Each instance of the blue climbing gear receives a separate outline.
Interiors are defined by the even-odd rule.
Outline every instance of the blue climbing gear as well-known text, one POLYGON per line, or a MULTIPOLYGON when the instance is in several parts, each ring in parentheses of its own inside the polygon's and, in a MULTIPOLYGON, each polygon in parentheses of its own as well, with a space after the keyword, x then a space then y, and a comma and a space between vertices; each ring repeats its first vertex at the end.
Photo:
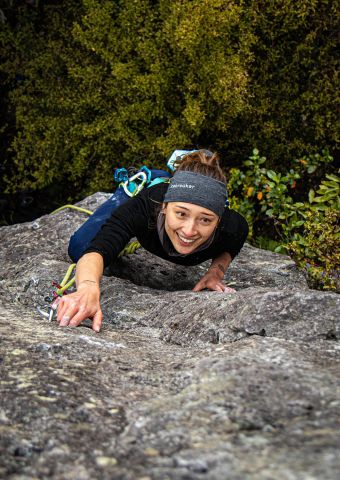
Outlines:
POLYGON ((138 170, 131 168, 129 170, 122 168, 116 169, 114 175, 115 182, 118 183, 118 187, 108 200, 102 204, 76 232, 72 236, 70 240, 68 252, 72 261, 76 263, 90 244, 92 240, 105 222, 110 218, 113 212, 130 198, 136 196, 143 188, 152 186, 158 183, 168 181, 171 175, 168 171, 153 169, 144 166, 138 170))

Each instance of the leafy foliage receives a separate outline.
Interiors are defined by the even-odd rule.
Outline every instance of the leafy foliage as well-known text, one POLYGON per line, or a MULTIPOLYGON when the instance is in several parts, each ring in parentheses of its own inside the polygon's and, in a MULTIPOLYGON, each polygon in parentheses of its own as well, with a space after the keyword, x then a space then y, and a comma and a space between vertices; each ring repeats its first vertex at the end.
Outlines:
POLYGON ((261 156, 255 148, 251 157, 244 164, 244 169, 231 169, 228 186, 232 201, 232 207, 236 209, 246 217, 250 226, 250 236, 256 245, 273 249, 278 252, 288 252, 296 259, 299 265, 307 270, 313 284, 317 281, 325 288, 340 289, 339 280, 337 272, 339 266, 339 241, 340 235, 337 215, 340 210, 340 178, 334 174, 328 174, 316 190, 310 189, 307 198, 296 202, 298 182, 309 183, 303 179, 332 161, 332 157, 326 151, 321 155, 317 154, 295 161, 295 169, 290 169, 288 173, 284 175, 266 167, 266 158, 261 156), (274 228, 276 233, 270 232, 277 238, 268 242, 263 239, 254 237, 254 230, 263 231, 266 224, 274 228))
POLYGON ((339 140, 339 117, 336 112, 339 101, 338 77, 339 71, 339 62, 337 52, 339 24, 338 5, 330 0, 253 0, 248 2, 247 17, 256 38, 253 48, 254 60, 250 71, 249 86, 251 93, 249 108, 240 114, 231 125, 230 134, 241 141, 231 144, 229 150, 234 155, 240 154, 243 158, 255 145, 261 146, 261 150, 271 161, 272 168, 280 170, 291 168, 290 160, 306 153, 315 153, 327 147, 335 146, 339 140))
MULTIPOLYGON (((229 120, 245 107, 247 95, 247 68, 250 57, 250 34, 244 27, 242 21, 242 8, 234 3, 226 4, 222 0, 183 2, 159 2, 122 0, 118 3, 110 1, 83 0, 83 13, 78 21, 73 21, 69 28, 56 25, 65 21, 62 9, 46 9, 48 32, 35 47, 30 60, 24 61, 20 69, 23 80, 14 90, 11 97, 15 106, 18 132, 12 144, 15 152, 16 175, 8 180, 12 189, 20 187, 40 188, 62 178, 89 191, 100 188, 110 188, 112 163, 123 165, 147 161, 155 164, 177 145, 183 146, 196 143, 202 132, 222 132, 226 130, 229 120)), ((14 31, 11 39, 17 40, 19 33, 14 31)), ((26 36, 36 38, 31 30, 26 36)))
POLYGON ((254 0, 238 2, 187 0, 159 1, 109 0, 65 0, 58 2, 49 0, 42 2, 8 2, 3 11, 6 17, 0 36, 2 59, 0 68, 5 116, 3 148, 7 174, 7 188, 12 191, 42 188, 59 181, 73 197, 101 189, 110 189, 112 166, 146 163, 160 164, 173 148, 204 146, 219 150, 229 163, 238 165, 253 145, 259 144, 271 162, 271 168, 282 173, 292 167, 290 159, 327 146, 335 148, 339 127, 336 106, 337 57, 335 53, 337 25, 336 5, 330 0, 254 0))
POLYGON ((329 209, 315 212, 310 210, 306 212, 306 219, 303 232, 294 236, 293 240, 286 244, 285 248, 305 271, 307 273, 311 286, 317 288, 321 286, 322 288, 340 291, 340 281, 339 277, 340 261, 340 252, 339 247, 340 241, 339 210, 329 209))

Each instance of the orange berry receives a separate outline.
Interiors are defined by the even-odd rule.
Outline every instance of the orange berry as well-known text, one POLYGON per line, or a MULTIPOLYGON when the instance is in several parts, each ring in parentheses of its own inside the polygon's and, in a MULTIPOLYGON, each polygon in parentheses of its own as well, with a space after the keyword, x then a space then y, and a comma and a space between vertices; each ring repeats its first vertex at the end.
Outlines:
POLYGON ((261 191, 257 193, 257 199, 260 200, 263 198, 263 194, 261 191))

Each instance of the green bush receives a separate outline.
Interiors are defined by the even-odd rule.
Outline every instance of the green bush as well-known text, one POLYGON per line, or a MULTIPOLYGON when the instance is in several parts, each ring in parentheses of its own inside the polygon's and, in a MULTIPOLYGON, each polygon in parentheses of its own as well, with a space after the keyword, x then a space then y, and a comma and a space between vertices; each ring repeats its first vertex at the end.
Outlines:
MULTIPOLYGON (((6 169, 7 191, 14 192, 22 190, 39 188, 43 186, 50 186, 52 181, 63 178, 64 168, 61 162, 64 150, 66 131, 72 121, 65 116, 63 129, 57 124, 65 113, 60 107, 58 99, 61 93, 66 90, 68 84, 63 57, 69 49, 69 32, 75 18, 81 12, 77 0, 64 0, 59 6, 49 2, 37 2, 33 5, 28 5, 22 2, 9 2, 3 10, 7 18, 0 31, 1 59, 0 69, 2 96, 7 109, 2 117, 4 134, 1 154, 6 169)), ((69 177, 66 169, 64 179, 69 177)))
MULTIPOLYGON (((65 181, 86 193, 99 189, 111 189, 112 164, 121 166, 144 162, 161 163, 174 147, 196 144, 202 135, 215 135, 226 131, 232 118, 245 108, 247 103, 247 71, 250 59, 251 33, 246 29, 242 19, 243 8, 233 3, 226 4, 223 0, 158 2, 123 0, 119 2, 90 0, 84 0, 79 21, 74 21, 69 29, 65 26, 63 10, 53 8, 53 13, 46 13, 47 30, 19 69, 24 81, 12 91, 11 97, 16 110, 17 134, 12 145, 14 151, 15 175, 8 179, 10 188, 41 188, 55 181, 65 181), (61 34, 57 22, 63 24, 61 34)), ((17 41, 20 32, 14 30, 11 38, 17 41)), ((35 38, 30 29, 26 37, 35 38)))
POLYGON ((272 249, 278 252, 287 252, 297 261, 298 265, 306 270, 310 281, 313 286, 317 284, 326 289, 334 289, 339 290, 338 270, 339 266, 339 240, 340 236, 337 215, 340 210, 340 178, 334 174, 326 174, 326 178, 321 182, 316 191, 311 187, 307 198, 297 199, 301 194, 298 189, 299 182, 309 185, 309 178, 318 169, 323 170, 324 166, 332 162, 332 158, 325 150, 322 155, 317 154, 294 161, 295 169, 290 169, 288 173, 284 175, 266 167, 266 158, 261 156, 255 148, 251 157, 244 163, 244 169, 231 169, 228 186, 232 206, 246 217, 250 226, 250 239, 255 245, 272 249), (261 236, 266 230, 271 240, 266 240, 261 236))
POLYGON ((337 57, 335 53, 338 20, 335 3, 330 0, 250 0, 246 2, 226 2, 222 0, 176 0, 172 1, 130 0, 63 0, 57 3, 51 0, 28 5, 22 2, 8 2, 3 11, 7 18, 0 33, 2 86, 5 125, 0 127, 6 139, 2 142, 3 158, 7 159, 7 188, 12 191, 42 188, 59 181, 69 196, 80 196, 98 189, 111 189, 112 164, 124 166, 148 162, 160 166, 173 148, 204 146, 221 151, 225 167, 239 164, 253 145, 259 144, 270 161, 268 167, 283 174, 292 167, 291 158, 318 151, 327 145, 335 149, 339 127, 337 111, 337 57))
POLYGON ((307 153, 316 153, 328 146, 334 151, 339 141, 339 117, 337 113, 339 102, 338 76, 339 70, 339 59, 337 51, 339 25, 338 4, 332 0, 254 0, 249 2, 247 12, 249 24, 256 39, 253 47, 254 61, 249 72, 249 87, 251 94, 249 108, 241 113, 232 123, 229 133, 232 139, 238 142, 228 141, 229 151, 234 158, 243 157, 255 146, 261 146, 262 153, 270 158, 271 168, 283 172, 291 167, 290 160, 307 153))
POLYGON ((340 281, 339 277, 340 263, 340 252, 339 247, 340 241, 339 210, 326 208, 325 211, 314 211, 310 210, 306 212, 306 218, 302 234, 295 234, 293 240, 283 246, 304 270, 308 276, 310 287, 340 291, 340 281))

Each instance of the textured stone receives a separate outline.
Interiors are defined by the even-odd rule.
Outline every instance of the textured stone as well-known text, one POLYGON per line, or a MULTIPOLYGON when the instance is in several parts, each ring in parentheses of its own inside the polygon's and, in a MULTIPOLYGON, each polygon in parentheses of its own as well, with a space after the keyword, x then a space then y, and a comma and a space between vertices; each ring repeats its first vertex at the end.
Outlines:
MULTIPOLYGON (((0 433, 0 477, 12 480, 35 479, 200 480, 264 480, 332 480, 338 478, 340 433, 339 368, 339 295, 309 290, 305 280, 288 257, 259 250, 247 245, 232 265, 225 279, 238 291, 234 294, 190 291, 209 264, 188 268, 175 266, 159 259, 142 250, 119 261, 102 282, 102 303, 105 320, 102 332, 96 335, 86 322, 80 327, 63 329, 39 315, 37 308, 46 309, 51 291, 51 280, 60 281, 68 266, 67 245, 70 234, 87 218, 83 213, 67 210, 54 215, 47 215, 34 222, 0 228, 0 362, 1 384, 0 433)), ((80 204, 92 210, 107 197, 97 193, 80 204)))

